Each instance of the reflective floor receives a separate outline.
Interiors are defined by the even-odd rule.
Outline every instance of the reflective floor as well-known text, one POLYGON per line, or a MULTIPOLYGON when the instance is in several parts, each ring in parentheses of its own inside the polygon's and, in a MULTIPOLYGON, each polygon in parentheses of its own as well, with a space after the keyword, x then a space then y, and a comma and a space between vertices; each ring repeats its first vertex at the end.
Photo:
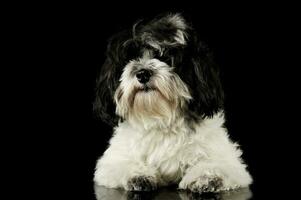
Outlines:
POLYGON ((251 191, 247 188, 218 194, 204 194, 202 195, 185 191, 181 191, 173 188, 166 188, 153 192, 128 192, 121 189, 111 189, 99 186, 95 186, 95 193, 97 200, 244 200, 251 199, 252 195, 251 191))

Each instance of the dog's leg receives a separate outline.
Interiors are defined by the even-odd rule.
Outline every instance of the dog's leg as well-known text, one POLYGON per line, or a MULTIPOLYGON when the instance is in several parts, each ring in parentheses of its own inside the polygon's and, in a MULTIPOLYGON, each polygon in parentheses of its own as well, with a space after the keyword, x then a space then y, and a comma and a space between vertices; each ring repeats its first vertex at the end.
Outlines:
POLYGON ((156 173, 156 171, 149 168, 142 163, 128 159, 124 157, 117 160, 110 156, 105 156, 99 160, 96 169, 94 180, 96 184, 107 187, 112 188, 124 188, 125 190, 136 191, 148 191, 155 190, 157 187, 159 182, 159 177, 156 173))
POLYGON ((228 190, 235 189, 241 187, 247 187, 252 181, 252 180, 249 174, 245 169, 245 167, 243 164, 237 163, 237 165, 220 162, 207 162, 205 163, 200 163, 187 169, 186 173, 179 184, 179 189, 187 189, 193 192, 203 193, 204 192, 219 192, 224 190, 228 190))
POLYGON ((156 189, 157 187, 157 182, 155 177, 153 176, 138 175, 129 179, 126 185, 125 189, 132 191, 151 191, 156 189))

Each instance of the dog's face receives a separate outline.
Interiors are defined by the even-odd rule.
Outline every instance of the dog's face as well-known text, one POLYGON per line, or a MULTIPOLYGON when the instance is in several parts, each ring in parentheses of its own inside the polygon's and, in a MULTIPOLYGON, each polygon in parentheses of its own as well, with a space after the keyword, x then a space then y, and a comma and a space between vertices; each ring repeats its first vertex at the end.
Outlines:
POLYGON ((148 22, 141 21, 135 24, 131 30, 127 30, 116 35, 110 39, 107 51, 107 58, 101 70, 96 89, 96 99, 94 103, 94 109, 107 123, 116 124, 118 117, 129 122, 139 124, 149 123, 149 121, 156 121, 166 125, 172 124, 175 118, 181 117, 192 120, 199 120, 212 115, 222 109, 223 99, 223 94, 217 71, 204 45, 200 43, 192 29, 179 14, 171 14, 158 17, 148 22))

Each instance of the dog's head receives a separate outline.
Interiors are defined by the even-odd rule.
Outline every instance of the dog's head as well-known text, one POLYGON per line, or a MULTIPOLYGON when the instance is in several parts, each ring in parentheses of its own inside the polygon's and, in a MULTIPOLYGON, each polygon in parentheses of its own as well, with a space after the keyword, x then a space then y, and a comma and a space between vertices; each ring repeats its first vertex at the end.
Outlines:
POLYGON ((181 116, 187 119, 196 120, 200 120, 206 117, 210 117, 220 110, 223 105, 223 93, 219 78, 218 72, 206 46, 199 41, 196 34, 192 28, 184 19, 180 14, 167 14, 156 18, 150 21, 139 21, 130 29, 117 34, 110 39, 106 54, 107 58, 101 70, 96 89, 96 98, 94 104, 94 108, 97 114, 105 121, 111 124, 116 124, 118 119, 127 120, 134 123, 144 123, 151 120, 159 119, 161 123, 168 124, 172 123, 173 119, 181 116))

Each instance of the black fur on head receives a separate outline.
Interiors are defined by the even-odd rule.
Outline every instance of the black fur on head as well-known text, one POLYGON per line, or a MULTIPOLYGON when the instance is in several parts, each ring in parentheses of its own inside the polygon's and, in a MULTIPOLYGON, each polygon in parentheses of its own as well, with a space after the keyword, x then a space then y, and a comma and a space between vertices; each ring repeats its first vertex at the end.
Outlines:
POLYGON ((185 112, 186 116, 190 119, 197 120, 212 116, 223 108, 223 92, 219 76, 218 70, 207 47, 198 38, 194 30, 185 21, 181 15, 177 14, 168 14, 166 15, 161 15, 150 21, 140 21, 135 24, 132 29, 124 31, 112 37, 109 41, 106 54, 106 59, 101 69, 96 87, 96 96, 94 104, 94 110, 101 119, 111 125, 116 125, 119 117, 115 115, 114 94, 119 84, 119 80, 123 69, 130 60, 139 58, 145 49, 151 50, 154 57, 170 65, 188 87, 193 99, 188 102, 185 112))
POLYGON ((223 109, 224 94, 223 91, 219 75, 219 71, 217 66, 213 60, 213 57, 207 46, 199 40, 196 34, 191 31, 190 37, 188 41, 186 49, 183 52, 183 58, 180 64, 175 69, 176 72, 181 78, 189 87, 190 92, 193 98, 188 105, 188 109, 190 116, 203 118, 207 117, 211 117, 218 112, 223 109))
POLYGON ((119 83, 119 79, 122 73, 122 70, 126 63, 125 55, 127 51, 122 44, 130 37, 131 37, 128 31, 124 31, 118 34, 117 34, 110 38, 108 44, 106 54, 106 59, 99 73, 99 76, 96 82, 96 86, 95 90, 96 94, 94 103, 93 104, 93 109, 97 116, 101 118, 105 122, 113 126, 117 124, 119 117, 115 114, 114 95, 119 83))

